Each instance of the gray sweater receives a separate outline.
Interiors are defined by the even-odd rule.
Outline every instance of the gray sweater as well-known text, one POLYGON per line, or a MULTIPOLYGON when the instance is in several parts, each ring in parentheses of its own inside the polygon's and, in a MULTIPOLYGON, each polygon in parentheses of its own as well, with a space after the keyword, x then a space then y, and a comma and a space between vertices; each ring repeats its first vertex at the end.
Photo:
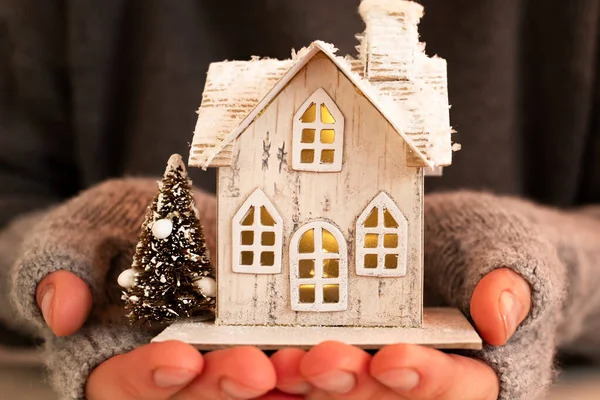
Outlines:
MULTIPOLYGON (((144 211, 156 189, 155 180, 171 153, 187 151, 209 61, 246 59, 253 55, 287 58, 292 47, 299 48, 318 38, 335 44, 343 52, 353 52, 353 35, 363 29, 356 11, 359 0, 237 1, 168 0, 81 2, 2 0, 0 4, 0 286, 0 302, 13 307, 0 307, 0 318, 7 326, 44 338, 51 380, 62 399, 81 399, 88 372, 104 360, 147 341, 152 333, 130 329, 124 320, 115 276, 129 265, 144 211), (95 303, 91 319, 79 333, 67 338, 55 338, 44 325, 34 300, 35 285, 48 273, 58 269, 74 271, 92 287, 95 303)), ((470 295, 479 278, 494 268, 509 266, 523 275, 533 286, 533 311, 508 345, 474 354, 492 365, 500 375, 503 400, 529 400, 553 378, 553 357, 557 348, 600 359, 600 344, 595 333, 600 326, 600 298, 596 295, 600 280, 600 207, 600 185, 599 78, 596 71, 598 0, 540 3, 518 0, 426 1, 421 31, 429 53, 437 53, 448 60, 452 124, 463 147, 442 179, 430 178, 426 203, 426 300, 460 307, 468 316, 470 295), (495 193, 462 192, 461 188, 495 193)), ((214 227, 214 197, 198 190, 198 201, 209 238, 214 227)), ((190 172, 199 189, 214 192, 214 173, 190 172)))

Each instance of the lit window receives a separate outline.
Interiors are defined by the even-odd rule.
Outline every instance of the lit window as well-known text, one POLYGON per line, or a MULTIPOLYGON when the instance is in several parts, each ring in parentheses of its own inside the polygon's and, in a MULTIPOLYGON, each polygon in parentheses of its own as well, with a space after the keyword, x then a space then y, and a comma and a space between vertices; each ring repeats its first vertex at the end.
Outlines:
POLYGON ((384 276, 397 277, 406 275, 407 251, 407 220, 393 201, 385 192, 381 192, 366 208, 357 220, 356 235, 356 274, 363 276, 384 276))
POLYGON ((343 152, 343 141, 344 119, 340 111, 334 102, 323 89, 318 89, 302 105, 294 117, 293 128, 293 134, 292 165, 293 169, 303 171, 332 172, 341 171, 343 152))
POLYGON ((296 311, 341 311, 347 309, 347 289, 348 285, 347 258, 347 249, 346 242, 341 232, 331 224, 321 221, 316 221, 303 226, 295 232, 291 240, 290 249, 290 280, 292 309, 296 311))
POLYGON ((257 189, 242 205, 234 217, 232 229, 233 271, 240 273, 267 274, 281 273, 282 241, 283 230, 281 218, 272 204, 261 189, 257 189))

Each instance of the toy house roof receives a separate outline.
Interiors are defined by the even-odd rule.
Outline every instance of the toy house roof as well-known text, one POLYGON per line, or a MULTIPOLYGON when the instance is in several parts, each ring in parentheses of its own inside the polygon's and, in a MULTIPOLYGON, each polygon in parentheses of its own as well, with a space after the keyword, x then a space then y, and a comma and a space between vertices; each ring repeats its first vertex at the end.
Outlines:
POLYGON ((422 46, 415 53, 412 65, 416 73, 401 79, 367 79, 366 59, 344 58, 336 55, 334 46, 320 41, 315 41, 310 46, 292 54, 291 60, 280 60, 255 58, 249 61, 229 61, 214 63, 210 65, 193 138, 189 161, 190 166, 205 168, 231 165, 235 141, 286 86, 291 79, 318 53, 325 54, 371 103, 406 142, 409 148, 409 165, 435 168, 451 164, 452 148, 446 80, 446 64, 444 59, 427 57, 422 46))

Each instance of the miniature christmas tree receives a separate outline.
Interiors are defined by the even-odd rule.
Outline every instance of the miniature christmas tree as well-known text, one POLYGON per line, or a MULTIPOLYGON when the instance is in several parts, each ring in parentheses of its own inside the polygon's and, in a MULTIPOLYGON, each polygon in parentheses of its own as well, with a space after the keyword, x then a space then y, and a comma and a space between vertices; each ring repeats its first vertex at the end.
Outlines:
POLYGON ((128 290, 123 295, 131 322, 172 322, 177 319, 210 315, 214 312, 216 286, 202 227, 193 198, 191 182, 188 178, 185 166, 180 155, 175 154, 170 157, 163 179, 159 184, 159 192, 153 200, 145 219, 131 269, 124 271, 119 277, 119 284, 128 290))

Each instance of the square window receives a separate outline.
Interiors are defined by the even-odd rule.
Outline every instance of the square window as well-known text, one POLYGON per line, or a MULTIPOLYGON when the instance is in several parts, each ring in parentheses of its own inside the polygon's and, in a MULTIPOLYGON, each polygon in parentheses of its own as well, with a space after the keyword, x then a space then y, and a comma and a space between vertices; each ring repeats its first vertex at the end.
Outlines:
POLYGON ((299 278, 302 279, 307 279, 314 278, 315 272, 314 264, 314 260, 310 259, 306 259, 302 260, 299 260, 299 278))
POLYGON ((385 268, 388 269, 396 269, 398 266, 398 255, 396 254, 386 254, 385 257, 385 268))
POLYGON ((364 242, 365 248, 377 248, 379 235, 377 234, 366 234, 365 236, 365 240, 364 242))
POLYGON ((241 244, 244 245, 252 245, 254 241, 254 232, 252 231, 242 231, 241 236, 241 244))
POLYGON ((304 149, 306 150, 301 150, 301 163, 306 164, 310 164, 314 162, 314 150, 310 149, 304 149))
POLYGON ((339 276, 339 259, 327 259, 323 260, 323 278, 338 278, 339 276))
POLYGON ((378 264, 378 255, 376 254, 366 254, 364 257, 364 268, 371 269, 377 268, 378 264))
POLYGON ((332 129, 322 129, 320 133, 320 142, 324 144, 333 144, 335 140, 335 131, 332 129))
POLYGON ((339 285, 337 284, 331 284, 329 285, 324 285, 323 288, 323 302, 326 303, 338 303, 339 301, 339 285))
POLYGON ((303 129, 302 132, 301 143, 314 143, 315 137, 315 129, 303 129))
POLYGON ((264 232, 262 233, 261 244, 263 246, 271 246, 275 245, 275 233, 273 232, 264 232))
POLYGON ((262 252, 261 255, 261 266, 273 266, 274 264, 274 252, 262 252))
POLYGON ((321 153, 321 163, 324 164, 331 164, 334 162, 335 150, 331 150, 327 149, 329 150, 322 150, 321 153))
POLYGON ((387 248, 397 248, 398 246, 398 235, 396 234, 385 234, 384 237, 384 247, 387 248))
POLYGON ((241 254, 241 265, 247 266, 251 266, 253 265, 254 257, 254 253, 251 251, 242 251, 241 254))
POLYGON ((314 303, 315 301, 315 285, 300 285, 299 288, 299 302, 302 303, 314 303))

